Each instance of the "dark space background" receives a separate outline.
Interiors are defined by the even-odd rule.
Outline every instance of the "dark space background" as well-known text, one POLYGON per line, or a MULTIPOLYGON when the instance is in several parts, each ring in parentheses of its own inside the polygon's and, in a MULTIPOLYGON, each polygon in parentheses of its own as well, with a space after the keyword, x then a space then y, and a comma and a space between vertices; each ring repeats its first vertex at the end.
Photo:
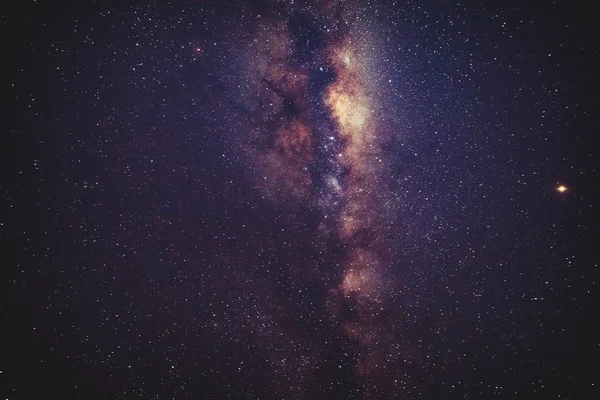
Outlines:
MULTIPOLYGON (((255 59, 246 45, 259 37, 256 26, 283 19, 295 44, 292 67, 307 71, 314 124, 326 127, 320 96, 337 74, 320 56, 327 40, 319 3, 304 10, 302 1, 45 2, 17 1, 3 7, 3 155, 1 235, 3 248, 0 389, 2 398, 127 399, 405 398, 410 399, 592 399, 600 395, 599 240, 597 212, 600 44, 593 3, 570 1, 427 2, 407 1, 358 1, 379 39, 372 46, 376 95, 382 105, 380 129, 393 138, 381 151, 387 162, 387 207, 393 210, 393 226, 385 238, 390 259, 385 268, 385 311, 372 324, 386 333, 385 361, 362 374, 356 367, 370 350, 344 332, 345 310, 333 316, 327 300, 344 275, 340 261, 349 247, 318 232, 324 213, 313 197, 284 198, 280 181, 261 186, 263 171, 277 172, 262 150, 244 140, 250 130, 264 127, 249 116, 256 107, 255 59)), ((315 161, 309 168, 315 182, 331 164, 315 161)), ((283 113, 301 114, 290 105, 283 113)))

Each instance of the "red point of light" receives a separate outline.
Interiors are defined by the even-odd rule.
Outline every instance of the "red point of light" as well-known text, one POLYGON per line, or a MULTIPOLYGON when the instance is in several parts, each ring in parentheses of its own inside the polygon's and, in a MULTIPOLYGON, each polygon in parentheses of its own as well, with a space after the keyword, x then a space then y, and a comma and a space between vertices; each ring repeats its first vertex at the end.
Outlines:
POLYGON ((560 185, 556 187, 556 191, 558 191, 560 193, 564 193, 568 191, 568 188, 564 185, 560 185))

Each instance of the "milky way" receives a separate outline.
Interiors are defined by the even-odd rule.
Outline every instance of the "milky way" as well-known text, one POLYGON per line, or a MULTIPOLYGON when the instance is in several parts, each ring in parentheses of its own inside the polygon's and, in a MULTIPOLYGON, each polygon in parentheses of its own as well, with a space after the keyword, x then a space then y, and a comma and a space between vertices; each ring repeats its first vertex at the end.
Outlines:
POLYGON ((377 103, 377 86, 372 80, 370 52, 376 44, 359 18, 366 13, 357 13, 355 3, 334 4, 328 2, 312 9, 299 11, 291 10, 283 19, 267 18, 261 23, 250 51, 250 66, 259 66, 252 79, 259 83, 255 90, 256 110, 250 118, 253 128, 247 140, 251 162, 260 164, 259 174, 253 178, 269 197, 279 192, 278 202, 293 198, 307 203, 318 212, 320 220, 315 234, 325 237, 342 248, 337 264, 321 268, 335 268, 339 274, 336 282, 328 282, 327 308, 333 318, 342 324, 344 333, 361 345, 355 371, 359 374, 380 374, 385 367, 388 342, 393 340, 393 334, 380 325, 377 315, 385 305, 385 271, 389 268, 392 244, 388 233, 394 220, 386 155, 380 146, 389 140, 380 126, 381 109, 377 103), (309 31, 320 32, 319 38, 306 39, 309 31))
POLYGON ((594 258, 593 190, 597 176, 591 143, 598 126, 593 119, 597 46, 569 4, 447 2, 299 0, 181 1, 148 4, 24 4, 11 48, 9 139, 17 141, 5 192, 10 214, 0 225, 19 262, 9 263, 3 327, 12 327, 8 350, 0 356, 0 378, 9 398, 272 399, 373 399, 592 398, 600 383, 591 365, 597 361, 596 295, 598 274, 594 258))

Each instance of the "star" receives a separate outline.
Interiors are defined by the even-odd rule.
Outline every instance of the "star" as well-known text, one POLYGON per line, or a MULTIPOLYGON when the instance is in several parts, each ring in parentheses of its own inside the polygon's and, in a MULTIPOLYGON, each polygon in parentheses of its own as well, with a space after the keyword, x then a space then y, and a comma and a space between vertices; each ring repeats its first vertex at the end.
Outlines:
POLYGON ((568 188, 564 185, 560 184, 562 185, 560 185, 556 187, 556 191, 558 191, 560 193, 564 193, 568 191, 568 188))

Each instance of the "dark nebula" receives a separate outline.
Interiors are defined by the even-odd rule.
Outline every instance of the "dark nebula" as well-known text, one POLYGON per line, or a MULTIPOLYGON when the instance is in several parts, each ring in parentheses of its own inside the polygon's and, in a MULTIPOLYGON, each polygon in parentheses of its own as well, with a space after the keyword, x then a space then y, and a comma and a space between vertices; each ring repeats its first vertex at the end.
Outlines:
POLYGON ((8 95, 4 192, 6 208, 1 223, 7 257, 2 325, 9 333, 0 356, 0 380, 7 399, 54 398, 71 399, 591 399, 599 395, 598 263, 595 257, 599 236, 593 208, 599 168, 596 164, 599 53, 596 25, 586 9, 569 2, 444 2, 333 0, 206 1, 156 2, 26 2, 2 14, 9 31, 4 91, 8 95))

